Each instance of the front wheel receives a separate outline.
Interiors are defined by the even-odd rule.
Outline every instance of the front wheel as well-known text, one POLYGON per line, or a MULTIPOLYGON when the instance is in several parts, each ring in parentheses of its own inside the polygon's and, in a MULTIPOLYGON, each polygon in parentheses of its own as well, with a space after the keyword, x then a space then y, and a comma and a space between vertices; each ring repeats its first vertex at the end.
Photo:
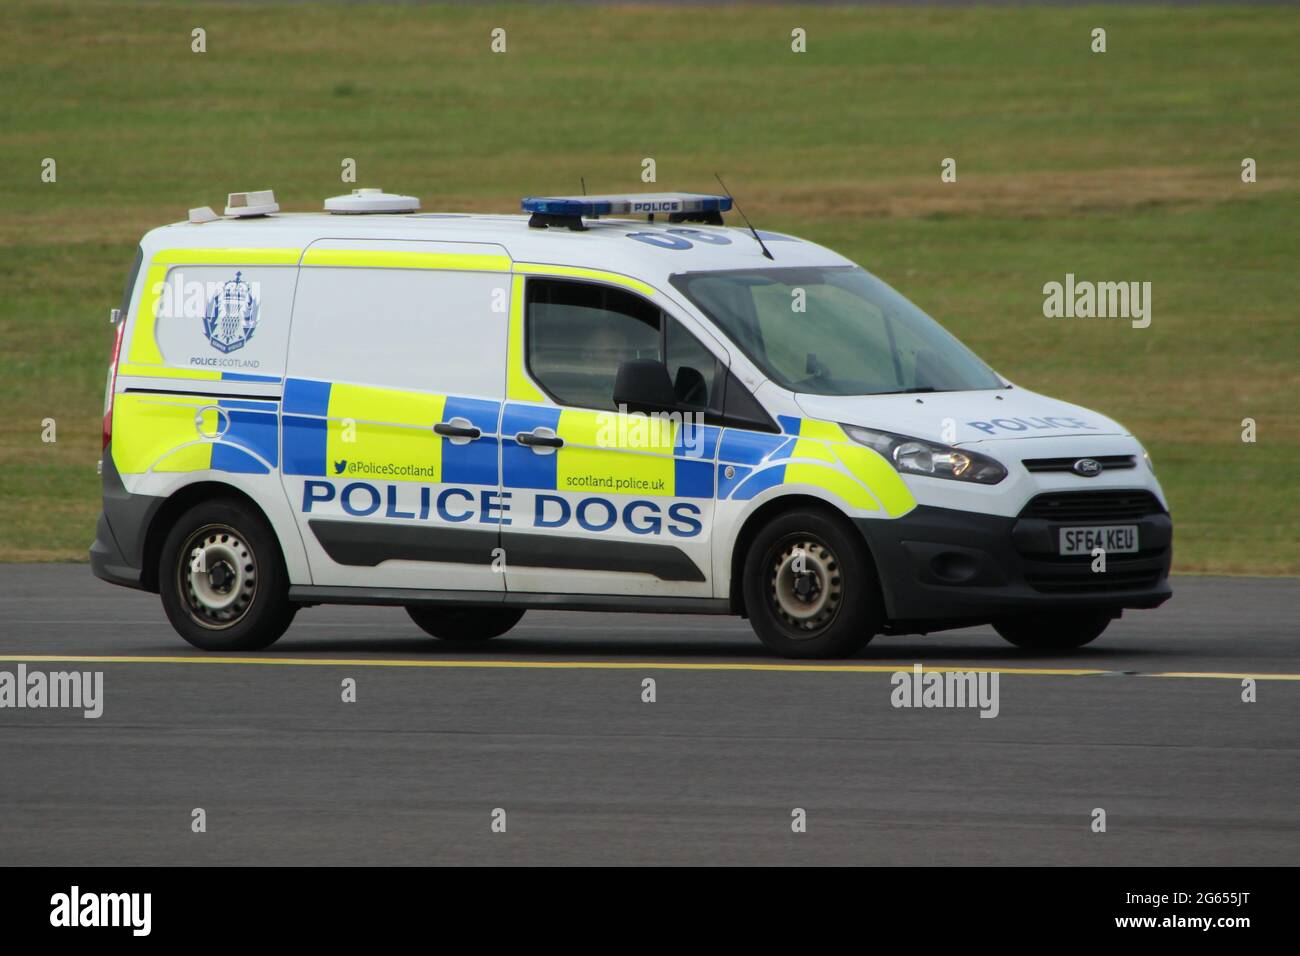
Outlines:
POLYGON ((850 656, 867 644, 882 626, 883 604, 873 564, 865 543, 855 530, 827 513, 812 509, 799 509, 778 516, 759 532, 747 554, 744 566, 743 594, 747 614, 760 640, 775 653, 791 658, 833 658, 850 656))
POLYGON ((464 643, 478 643, 503 634, 515 626, 524 615, 524 609, 504 607, 443 607, 424 605, 407 605, 406 610, 411 619, 429 635, 446 641, 464 643))
POLYGON ((288 582, 277 540, 263 518, 247 505, 234 499, 201 503, 183 514, 172 527, 162 547, 159 570, 160 595, 166 615, 178 633, 193 646, 210 651, 242 651, 263 649, 276 641, 288 627, 298 608, 287 599, 288 582))
POLYGON ((993 623, 994 628, 1000 636, 1015 646, 1029 650, 1067 650, 1084 646, 1099 637, 1106 629, 1112 619, 1111 614, 1094 612, 1068 615, 1033 615, 1000 620, 993 623))

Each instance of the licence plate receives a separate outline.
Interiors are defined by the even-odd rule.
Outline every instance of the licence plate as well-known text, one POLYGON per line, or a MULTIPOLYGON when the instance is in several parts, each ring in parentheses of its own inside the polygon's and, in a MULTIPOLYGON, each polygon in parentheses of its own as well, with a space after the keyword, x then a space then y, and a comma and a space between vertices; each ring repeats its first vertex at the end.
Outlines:
POLYGON ((1136 525, 1124 525, 1120 526, 1102 526, 1063 528, 1059 530, 1059 555, 1090 555, 1095 548, 1102 548, 1107 553, 1130 553, 1138 551, 1138 529, 1136 525))

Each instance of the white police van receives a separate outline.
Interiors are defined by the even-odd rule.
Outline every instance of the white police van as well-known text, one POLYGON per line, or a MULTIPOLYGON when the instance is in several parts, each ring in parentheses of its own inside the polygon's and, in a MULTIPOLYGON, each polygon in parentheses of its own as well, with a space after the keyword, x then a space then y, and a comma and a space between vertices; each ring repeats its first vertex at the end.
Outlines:
POLYGON ((744 614, 768 648, 791 657, 850 656, 878 633, 920 633, 987 622, 1021 648, 1073 648, 1093 640, 1126 608, 1153 608, 1168 599, 1172 528, 1165 499, 1141 444, 1110 418, 1015 387, 884 282, 828 249, 791 236, 723 226, 730 197, 672 194, 524 199, 525 216, 422 214, 414 198, 364 190, 326 201, 326 213, 280 214, 272 193, 232 194, 224 218, 205 208, 143 237, 117 322, 104 419, 104 507, 90 559, 99 578, 160 593, 168 618, 187 642, 212 651, 268 647, 302 607, 325 603, 403 605, 417 625, 438 638, 477 642, 508 631, 529 608, 744 614))

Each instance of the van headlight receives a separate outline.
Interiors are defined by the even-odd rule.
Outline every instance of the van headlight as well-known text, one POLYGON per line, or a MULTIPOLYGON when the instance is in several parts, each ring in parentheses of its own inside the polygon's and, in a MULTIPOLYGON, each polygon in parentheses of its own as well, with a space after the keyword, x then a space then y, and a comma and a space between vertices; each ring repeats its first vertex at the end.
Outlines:
POLYGON ((912 474, 991 485, 999 482, 1007 476, 1007 470, 993 458, 975 452, 911 437, 849 425, 843 425, 846 434, 855 441, 873 449, 886 458, 901 473, 912 474))

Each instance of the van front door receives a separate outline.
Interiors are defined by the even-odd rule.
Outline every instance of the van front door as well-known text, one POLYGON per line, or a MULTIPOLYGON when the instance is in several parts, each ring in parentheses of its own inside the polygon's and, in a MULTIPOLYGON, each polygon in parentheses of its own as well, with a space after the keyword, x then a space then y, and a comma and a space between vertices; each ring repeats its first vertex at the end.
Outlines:
POLYGON ((581 595, 639 595, 672 598, 711 598, 711 547, 717 426, 704 423, 724 374, 725 362, 653 301, 611 282, 532 276, 516 279, 512 327, 508 398, 502 424, 503 493, 509 504, 511 522, 501 529, 509 592, 546 593, 560 600, 581 595), (679 410, 662 416, 635 415, 614 405, 613 388, 620 363, 636 358, 666 362, 680 402, 679 410))

